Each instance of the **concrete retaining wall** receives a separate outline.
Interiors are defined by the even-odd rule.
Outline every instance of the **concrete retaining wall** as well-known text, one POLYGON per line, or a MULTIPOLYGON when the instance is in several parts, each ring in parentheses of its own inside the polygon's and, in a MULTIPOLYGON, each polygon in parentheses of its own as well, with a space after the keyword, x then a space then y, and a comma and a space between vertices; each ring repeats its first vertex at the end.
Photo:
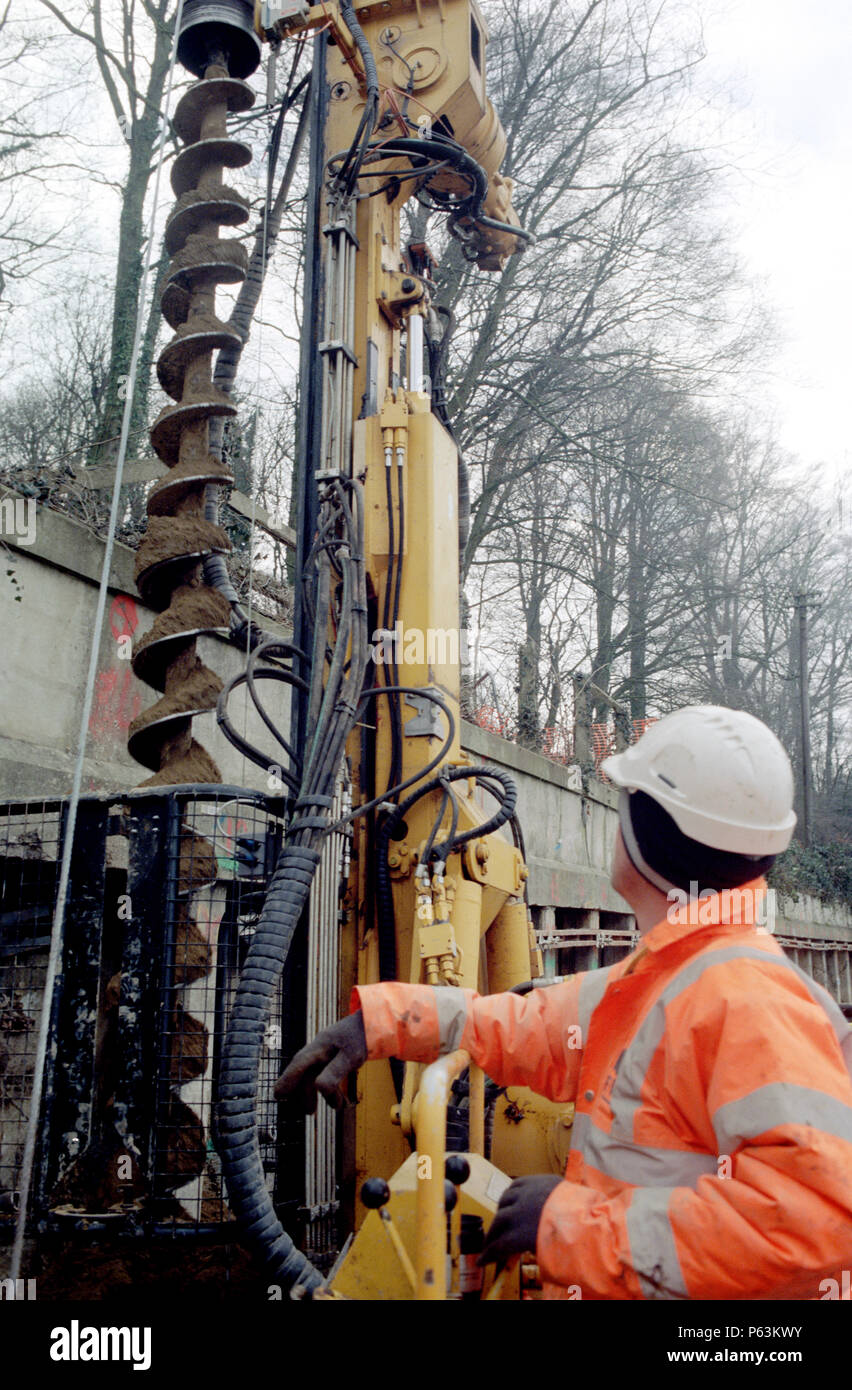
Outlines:
MULTIPOLYGON (((71 790, 104 545, 83 525, 58 512, 38 507, 32 545, 24 545, 16 535, 5 534, 7 550, 0 575, 0 707, 3 711, 0 738, 0 800, 66 794, 71 790), (4 571, 13 569, 15 583, 4 571)), ((155 616, 138 599, 133 579, 134 551, 123 545, 115 545, 109 593, 84 764, 83 792, 134 788, 150 774, 131 759, 126 749, 126 730, 132 718, 156 701, 157 693, 135 678, 121 638, 146 631, 155 616)), ((213 712, 193 720, 193 734, 217 761, 225 783, 267 790, 265 773, 234 750, 218 729, 213 712)), ((198 640, 200 658, 225 680, 244 668, 243 656, 225 640, 211 635, 198 640)), ((242 688, 235 693, 229 705, 236 728, 254 744, 268 750, 272 741, 242 688)), ((289 720, 288 686, 270 681, 262 689, 273 718, 286 733, 289 720)), ((263 625, 282 638, 289 634, 264 618, 263 625)))

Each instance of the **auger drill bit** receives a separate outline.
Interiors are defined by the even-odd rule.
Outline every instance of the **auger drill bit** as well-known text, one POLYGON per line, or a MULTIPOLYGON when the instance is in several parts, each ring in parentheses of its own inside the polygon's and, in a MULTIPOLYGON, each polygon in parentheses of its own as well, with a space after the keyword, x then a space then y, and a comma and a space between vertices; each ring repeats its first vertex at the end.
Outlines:
MULTIPOLYGON (((247 200, 223 182, 223 171, 250 163, 250 148, 227 136, 227 113, 247 111, 255 101, 250 87, 230 75, 219 37, 234 38, 228 24, 211 27, 203 9, 181 37, 187 66, 200 78, 180 100, 172 122, 183 145, 172 169, 171 182, 177 201, 166 224, 165 245, 171 259, 161 290, 161 309, 174 334, 158 358, 157 375, 171 402, 159 414, 151 430, 151 445, 170 470, 152 489, 147 503, 148 529, 137 556, 136 581, 142 599, 158 613, 151 629, 134 648, 133 665, 136 675, 162 693, 160 699, 129 726, 129 752, 154 773, 143 786, 221 782, 214 759, 192 738, 192 717, 214 708, 223 683, 196 654, 198 635, 229 628, 230 604, 224 595, 203 581, 204 558, 230 549, 225 532, 204 514, 208 489, 233 480, 230 472, 210 450, 209 421, 237 414, 229 397, 212 385, 212 355, 223 347, 239 345, 239 336, 216 316, 216 287, 243 281, 247 268, 247 253, 237 240, 220 238, 220 227, 240 226, 250 216, 247 200)), ((207 1161, 212 1057, 207 1002, 215 992, 217 940, 213 910, 218 870, 214 850, 185 817, 181 827, 178 889, 174 933, 173 991, 169 1001, 169 1098, 159 1117, 161 1151, 157 1159, 158 1195, 173 1193, 181 1219, 200 1220, 213 1191, 207 1161)), ((237 68, 250 73, 251 62, 237 68)))
POLYGON ((166 225, 165 245, 172 258, 162 287, 160 308, 175 334, 157 360, 159 383, 174 402, 160 412, 151 430, 151 446, 170 469, 148 495, 148 530, 137 554, 136 583, 143 601, 159 613, 150 631, 135 646, 132 662, 136 675, 163 695, 130 725, 128 740, 130 755, 155 773, 142 786, 219 782, 222 778, 212 758, 192 737, 192 717, 214 709, 223 682, 201 662, 195 647, 198 634, 227 630, 231 610, 226 597, 203 582, 203 562, 207 555, 229 551, 226 532, 205 517, 205 497, 208 486, 234 481, 229 470, 209 449, 209 419, 237 413, 229 397, 212 384, 212 355, 220 348, 239 344, 239 336, 215 315, 216 286, 242 282, 247 270, 247 253, 239 241, 220 238, 219 226, 237 226, 249 218, 248 200, 223 183, 223 171, 248 165, 251 149, 227 135, 227 112, 243 112, 254 104, 254 93, 245 82, 229 76, 225 55, 212 53, 202 76, 179 101, 172 123, 184 145, 174 164, 170 181, 178 200, 166 225))

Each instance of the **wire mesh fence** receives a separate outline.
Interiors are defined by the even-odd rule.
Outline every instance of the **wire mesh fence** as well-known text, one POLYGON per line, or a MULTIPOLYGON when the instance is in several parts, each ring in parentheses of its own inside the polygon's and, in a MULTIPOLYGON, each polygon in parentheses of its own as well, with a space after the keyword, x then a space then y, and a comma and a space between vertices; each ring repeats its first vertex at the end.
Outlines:
MULTIPOLYGON (((262 805, 251 801, 186 800, 177 832, 171 835, 166 858, 166 906, 165 937, 168 944, 161 990, 161 1026, 152 1154, 152 1186, 159 1224, 210 1226, 230 1219, 213 1133, 216 1080, 231 1004, 245 954, 261 910, 267 877, 277 856, 281 832, 262 805)), ((281 1064, 281 990, 264 1037, 258 1105, 258 1141, 271 1184, 276 1165, 277 1121, 272 1089, 281 1064)))
POLYGON ((18 1178, 32 1099, 37 1037, 44 1005, 44 990, 51 920, 56 889, 61 815, 58 804, 43 801, 9 805, 0 823, 0 1226, 13 1224, 18 1201, 18 1178))
MULTIPOLYGON (((231 1221, 214 1140, 217 1077, 234 993, 283 838, 282 802, 238 789, 215 787, 82 799, 73 851, 61 965, 53 998, 39 1150, 31 1206, 33 1222, 42 1230, 109 1229, 125 1234, 215 1232, 231 1221)), ((31 1098, 36 1036, 44 1003, 44 977, 62 846, 63 802, 0 803, 0 1222, 14 1222, 24 1138, 31 1098)), ((277 1175, 304 1167, 304 1130, 280 1126, 273 1088, 289 1040, 284 988, 280 987, 265 1033, 258 1098, 258 1141, 270 1188, 278 1198, 277 1175)), ((305 1200, 301 1190, 286 1195, 295 1209, 305 1200)))

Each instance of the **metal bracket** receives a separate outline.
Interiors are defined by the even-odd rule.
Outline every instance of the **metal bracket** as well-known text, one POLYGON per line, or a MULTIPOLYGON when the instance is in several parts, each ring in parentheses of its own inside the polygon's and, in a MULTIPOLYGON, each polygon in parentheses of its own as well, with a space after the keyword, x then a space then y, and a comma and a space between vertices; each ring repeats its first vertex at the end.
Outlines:
POLYGON ((378 411, 378 346, 371 337, 367 341, 366 366, 366 388, 363 394, 359 418, 364 418, 375 415, 378 411))
POLYGON ((358 359, 350 347, 341 340, 330 340, 319 343, 317 351, 321 354, 326 354, 334 352, 343 352, 353 366, 358 367, 358 359))
POLYGON ((439 706, 425 696, 408 693, 404 695, 404 703, 414 708, 418 713, 404 725, 404 733, 406 737, 440 737, 442 733, 441 712, 439 706))
POLYGON ((414 276, 411 272, 390 270, 382 266, 382 275, 378 298, 379 308, 393 327, 401 327, 407 315, 414 306, 421 303, 426 297, 426 287, 421 278, 414 276))
POLYGON ((335 221, 327 223, 322 230, 324 236, 328 237, 338 233, 342 233, 346 235, 351 243, 356 249, 360 249, 360 242, 354 230, 348 221, 342 218, 335 221))
POLYGON ((275 3, 271 3, 267 0, 261 0, 258 17, 262 31, 267 38, 278 38, 291 29, 302 27, 308 19, 310 12, 310 5, 303 0, 279 0, 275 3))
POLYGON ((419 950, 421 959, 451 955, 455 958, 458 954, 452 925, 447 921, 440 921, 430 924, 419 924, 418 929, 418 938, 419 950))

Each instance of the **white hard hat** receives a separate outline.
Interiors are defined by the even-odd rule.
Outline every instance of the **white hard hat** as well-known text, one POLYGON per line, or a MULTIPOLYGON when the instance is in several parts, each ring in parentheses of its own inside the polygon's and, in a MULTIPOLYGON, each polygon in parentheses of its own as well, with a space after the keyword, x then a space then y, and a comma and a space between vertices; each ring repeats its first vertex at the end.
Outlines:
POLYGON ((751 714, 715 706, 689 706, 650 725, 635 745, 604 760, 601 768, 618 787, 646 792, 668 812, 684 835, 706 846, 735 854, 759 856, 779 854, 788 846, 797 819, 792 809, 794 787, 792 769, 784 748, 771 730, 751 714))

